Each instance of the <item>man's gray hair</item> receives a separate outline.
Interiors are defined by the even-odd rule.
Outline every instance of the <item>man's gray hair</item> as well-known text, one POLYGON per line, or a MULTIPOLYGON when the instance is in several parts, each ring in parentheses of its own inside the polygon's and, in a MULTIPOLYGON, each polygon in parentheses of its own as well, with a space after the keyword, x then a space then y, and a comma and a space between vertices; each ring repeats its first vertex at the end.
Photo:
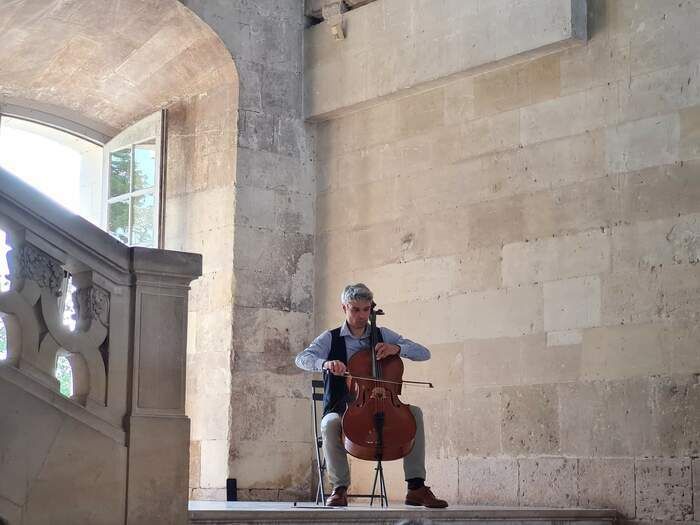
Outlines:
POLYGON ((363 283, 348 284, 343 290, 341 294, 341 303, 345 305, 349 304, 351 301, 364 300, 372 302, 373 298, 373 292, 363 283))

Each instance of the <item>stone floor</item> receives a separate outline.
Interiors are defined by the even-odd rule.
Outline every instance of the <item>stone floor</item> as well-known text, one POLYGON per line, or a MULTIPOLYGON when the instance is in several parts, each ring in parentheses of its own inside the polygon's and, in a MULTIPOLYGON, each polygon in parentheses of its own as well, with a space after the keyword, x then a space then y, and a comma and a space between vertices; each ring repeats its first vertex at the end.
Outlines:
POLYGON ((564 522, 580 525, 607 525, 615 522, 619 515, 615 511, 603 509, 559 509, 537 508, 476 507, 455 505, 445 509, 427 509, 394 504, 387 508, 351 504, 348 508, 332 508, 317 506, 310 502, 240 502, 190 501, 189 506, 190 523, 199 525, 288 524, 316 523, 321 524, 337 524, 362 523, 384 525, 394 525, 408 519, 421 520, 416 522, 433 525, 467 523, 471 525, 486 523, 493 525, 560 525, 564 522))

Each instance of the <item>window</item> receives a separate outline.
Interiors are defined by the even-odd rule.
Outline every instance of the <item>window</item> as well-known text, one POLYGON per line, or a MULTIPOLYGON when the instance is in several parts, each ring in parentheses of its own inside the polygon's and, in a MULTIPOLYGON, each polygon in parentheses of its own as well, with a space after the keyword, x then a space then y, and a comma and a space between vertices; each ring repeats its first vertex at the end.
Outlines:
MULTIPOLYGON (((87 219, 127 245, 150 247, 161 247, 164 181, 161 166, 161 153, 165 116, 165 109, 148 116, 124 130, 102 145, 54 127, 0 112, 0 165, 71 211, 87 219)), ((12 105, 13 111, 22 113, 22 109, 12 105)), ((67 129, 65 120, 59 119, 63 129, 67 129)), ((52 115, 41 113, 49 121, 52 115)))
POLYGON ((60 353, 58 353, 56 358, 55 375, 56 378, 59 382, 59 389, 61 394, 67 397, 71 397, 73 394, 73 375, 71 366, 68 358, 60 353))
POLYGON ((101 224, 102 146, 65 132, 42 124, 8 116, 0 116, 0 165, 74 213, 78 214, 97 225, 101 224))
POLYGON ((110 152, 109 167, 109 186, 107 220, 107 231, 127 245, 152 247, 156 245, 158 216, 156 176, 156 145, 155 140, 143 143, 135 144, 128 148, 110 152))

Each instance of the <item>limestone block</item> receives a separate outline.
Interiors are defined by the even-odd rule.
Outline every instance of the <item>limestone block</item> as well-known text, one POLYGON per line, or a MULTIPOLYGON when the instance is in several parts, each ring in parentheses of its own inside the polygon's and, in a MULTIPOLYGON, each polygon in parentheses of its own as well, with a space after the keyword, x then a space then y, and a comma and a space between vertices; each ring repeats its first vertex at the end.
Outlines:
POLYGON ((681 3, 661 3, 645 6, 635 12, 630 9, 627 14, 630 23, 631 49, 631 72, 633 76, 640 73, 667 68, 672 65, 681 64, 697 58, 697 37, 695 29, 700 19, 700 12, 694 3, 687 4, 681 3), (643 30, 645 25, 656 23, 656 30, 654 35, 650 35, 648 31, 643 30))
POLYGON ((268 442, 264 440, 250 441, 244 440, 236 443, 229 460, 231 472, 235 472, 239 480, 246 480, 247 487, 243 485, 239 488, 286 488, 290 486, 301 487, 308 486, 310 473, 312 466, 312 450, 308 443, 290 443, 268 442), (276 461, 270 461, 269 453, 270 449, 283 449, 286 453, 275 455, 276 461))
POLYGON ((662 167, 646 169, 641 171, 626 174, 621 178, 620 183, 622 218, 627 221, 653 220, 678 216, 700 212, 700 179, 696 176, 700 161, 689 161, 662 167))
POLYGON ((654 415, 659 434, 661 451, 664 456, 697 456, 700 451, 700 412, 698 408, 700 401, 700 385, 694 376, 682 375, 684 376, 653 377, 651 381, 653 388, 654 415))
POLYGON ((543 283, 544 309, 544 330, 552 331, 595 326, 599 325, 601 321, 601 287, 600 278, 596 276, 590 276, 543 283))
POLYGON ((680 122, 679 115, 675 113, 670 115, 649 118, 609 128, 606 132, 606 153, 608 169, 612 172, 627 172, 644 168, 669 164, 679 160, 680 122))
POLYGON ((231 441, 263 439, 270 442, 301 443, 312 441, 312 430, 310 420, 310 402, 307 395, 298 398, 282 397, 271 397, 270 393, 264 387, 259 387, 254 390, 256 395, 251 395, 251 392, 237 392, 232 395, 232 420, 240 421, 231 431, 231 441))
POLYGON ((655 324, 643 324, 641 325, 628 325, 594 328, 584 330, 581 372, 582 378, 589 380, 605 379, 611 380, 662 374, 669 374, 669 349, 664 347, 662 343, 662 331, 660 326, 655 324))
POLYGON ((223 271, 230 271, 232 261, 234 230, 233 226, 216 228, 194 234, 188 235, 185 245, 186 250, 197 253, 203 254, 202 267, 202 272, 207 273, 223 271))
POLYGON ((559 384, 560 444, 562 454, 584 457, 631 456, 654 455, 659 449, 651 405, 651 392, 648 380, 637 378, 610 382, 600 381, 559 384))
POLYGON ((238 125, 238 144, 239 148, 245 148, 257 151, 261 150, 271 152, 273 151, 274 124, 274 117, 269 114, 243 110, 239 110, 238 125))
POLYGON ((532 242, 507 244, 503 248, 503 285, 508 286, 537 282, 558 280, 606 272, 610 270, 610 237, 599 230, 593 230, 574 235, 540 240, 532 242))
MULTIPOLYGON (((126 506, 127 522, 141 523, 148 522, 187 523, 188 480, 190 427, 189 419, 185 417, 146 417, 132 416, 129 421, 130 439, 128 450, 128 480, 126 506)), ((202 457, 202 463, 206 468, 209 463, 208 458, 202 457)))
MULTIPOLYGON (((431 357, 428 362, 415 362, 404 360, 405 371, 404 378, 429 376, 428 380, 442 390, 453 392, 457 395, 461 395, 464 385, 463 344, 458 343, 440 344, 430 346, 431 357)), ((408 392, 419 399, 423 389, 415 388, 408 392)))
POLYGON ((368 273, 367 281, 378 283, 372 290, 383 300, 390 303, 424 299, 428 299, 441 294, 445 294, 454 289, 454 282, 458 275, 459 265, 457 258, 453 256, 417 260, 387 265, 374 269, 368 273))
POLYGON ((230 402, 230 394, 207 395, 188 392, 186 403, 186 413, 192 418, 191 425, 191 438, 193 441, 206 440, 225 440, 228 433, 228 420, 225 414, 228 414, 230 402))
POLYGON ((463 242, 467 242, 470 248, 498 245, 502 246, 506 244, 523 240, 527 237, 525 231, 527 224, 526 214, 531 213, 523 204, 523 200, 519 195, 508 198, 483 202, 469 206, 465 210, 467 230, 462 234, 463 242))
POLYGON ((456 295, 448 298, 447 309, 451 336, 456 340, 477 339, 487 339, 497 337, 512 337, 536 333, 542 330, 543 315, 542 308, 542 288, 538 286, 523 286, 516 288, 510 288, 456 295))
POLYGON ((691 214, 672 218, 637 222, 629 226, 613 227, 611 237, 613 249, 613 272, 648 271, 653 267, 658 267, 666 265, 692 263, 700 259, 699 249, 697 240, 700 235, 700 214, 691 214))
POLYGON ((127 474, 126 461, 127 448, 72 419, 66 419, 51 448, 37 477, 30 486, 25 504, 24 519, 32 523, 73 522, 86 522, 98 524, 114 524, 124 522, 127 474), (86 499, 66 505, 66 498, 75 493, 85 494, 86 499))
POLYGON ((672 323, 664 327, 661 337, 663 347, 669 349, 670 357, 670 369, 672 374, 698 373, 700 370, 700 354, 697 350, 698 341, 700 341, 700 328, 694 321, 686 322, 672 323))
MULTIPOLYGON (((559 383, 579 380, 582 375, 581 371, 582 365, 582 346, 575 336, 561 337, 557 339, 550 338, 551 334, 561 334, 565 332, 548 332, 546 345, 541 343, 525 348, 522 355, 522 384, 531 384, 559 383)), ((569 333, 576 334, 575 330, 569 333)))
POLYGON ((301 117, 301 103, 302 81, 300 72, 292 72, 278 69, 275 67, 263 67, 261 73, 261 82, 260 86, 261 92, 262 108, 264 112, 283 115, 297 119, 301 117))
POLYGON ((485 505, 518 506, 518 466, 517 459, 489 457, 478 458, 474 457, 459 458, 459 502, 469 505, 485 505))
POLYGON ((617 84, 595 88, 524 107, 520 111, 520 130, 521 142, 525 145, 578 134, 604 127, 614 122, 617 117, 617 103, 618 91, 617 84))
POLYGON ((518 109, 470 121, 454 126, 444 127, 437 130, 435 138, 436 157, 446 163, 451 163, 489 153, 507 150, 517 146, 520 142, 520 130, 521 122, 518 109))
MULTIPOLYGON (((458 501, 459 497, 458 491, 459 479, 459 466, 457 458, 445 458, 443 459, 427 456, 426 459, 427 483, 440 499, 445 499, 451 504, 458 501)), ((399 498, 405 496, 405 494, 400 494, 399 498)))
POLYGON ((668 322, 690 322, 697 319, 698 305, 698 290, 700 286, 700 276, 693 265, 654 266, 650 271, 608 275, 603 279, 602 316, 603 324, 640 323, 662 320, 668 322))
POLYGON ((700 483, 697 481, 700 480, 700 459, 692 459, 692 479, 694 480, 693 487, 693 506, 695 510, 695 520, 698 520, 700 517, 700 483))
POLYGON ((547 332, 546 337, 546 347, 552 347, 578 345, 583 342, 583 334, 581 330, 567 330, 563 331, 559 331, 547 332))
POLYGON ((260 151, 255 152, 245 148, 238 148, 237 156, 236 183, 242 186, 255 187, 306 194, 313 193, 315 186, 311 171, 306 169, 301 161, 284 155, 260 151))
POLYGON ((540 345, 542 341, 541 336, 537 335, 509 338, 479 339, 465 341, 463 353, 465 386, 501 385, 516 385, 522 383, 523 354, 526 348, 540 345))
POLYGON ((688 520, 692 516, 691 460, 684 458, 673 459, 667 458, 655 458, 651 459, 635 459, 636 490, 636 517, 644 519, 688 520))
MULTIPOLYGON (((561 92, 566 94, 618 82, 630 78, 630 50, 629 39, 611 37, 595 32, 585 46, 569 48, 561 53, 560 60, 561 92)), ((589 2, 589 10, 594 11, 597 7, 589 2)))
POLYGON ((558 392, 555 385, 533 385, 529 386, 521 386, 503 387, 501 401, 501 422, 502 444, 504 453, 512 455, 555 454, 559 452, 559 433, 558 392))
POLYGON ((700 77, 700 62, 695 61, 674 67, 651 71, 647 73, 635 76, 620 83, 620 121, 631 121, 643 118, 668 114, 675 110, 681 110, 700 103, 700 87, 697 82, 700 77))
POLYGON ((193 354, 187 355, 187 389, 188 395, 204 396, 220 394, 224 394, 230 391, 231 379, 231 358, 228 351, 210 351, 208 352, 200 352, 193 354))
POLYGON ((296 312, 287 312, 278 310, 257 308, 255 309, 234 307, 234 315, 239 327, 233 332, 233 348, 249 352, 274 353, 280 358, 285 358, 302 350, 308 345, 313 334, 311 334, 311 318, 308 313, 296 312))
POLYGON ((528 145, 497 153, 484 157, 481 176, 469 178, 469 199, 472 195, 476 201, 491 199, 536 191, 562 187, 572 183, 600 178, 605 174, 604 144, 604 132, 600 130, 528 145))
POLYGON ((688 160, 700 158, 700 105, 685 109, 680 112, 680 149, 679 154, 681 160, 688 160))
POLYGON ((303 194, 284 191, 262 189, 253 187, 236 186, 236 219, 240 225, 275 230, 306 233, 312 233, 314 228, 313 219, 313 197, 309 194, 303 194))
POLYGON ((39 474, 43 464, 50 453, 52 445, 64 424, 65 417, 54 408, 36 398, 21 391, 15 385, 3 380, 0 384, 0 398, 13 401, 10 403, 3 403, 0 407, 2 418, 2 440, 0 440, 0 451, 2 470, 6 475, 0 476, 0 495, 14 504, 21 507, 24 503, 33 482, 39 474))
POLYGON ((634 458, 580 458, 578 462, 578 480, 579 498, 578 505, 585 508, 611 508, 616 510, 626 517, 631 518, 635 516, 635 469, 634 458))
POLYGON ((447 459, 467 455, 497 455, 502 453, 500 437, 501 433, 500 420, 501 409, 500 394, 496 388, 466 388, 463 396, 445 401, 439 392, 425 391, 415 403, 422 408, 424 415, 427 448, 439 457, 447 459))
POLYGON ((568 233, 575 233, 596 228, 605 228, 619 220, 625 211, 620 205, 620 193, 616 180, 607 175, 600 178, 546 191, 540 191, 531 194, 503 200, 502 207, 515 206, 521 207, 521 237, 513 239, 510 242, 528 239, 558 236, 568 233))
POLYGON ((474 80, 474 104, 477 115, 487 115, 529 105, 558 97, 560 93, 560 60, 558 55, 550 55, 521 64, 476 76, 474 80))
POLYGON ((474 97, 474 77, 469 77, 459 78, 454 81, 447 84, 443 87, 444 93, 444 121, 445 125, 461 124, 476 117, 474 97))
POLYGON ((201 441, 190 441, 189 458, 190 458, 189 471, 189 485, 190 489, 196 488, 201 486, 201 441))
POLYGON ((197 351, 203 351, 207 349, 215 349, 219 351, 230 349, 230 341, 223 335, 230 330, 232 315, 230 306, 225 306, 207 311, 199 311, 197 314, 197 324, 191 328, 196 331, 196 347, 197 351))
POLYGON ((396 106, 397 122, 396 129, 400 137, 408 137, 420 133, 427 133, 433 129, 444 125, 445 94, 443 88, 438 88, 401 99, 396 102, 396 106))
POLYGON ((190 500, 195 501, 226 501, 227 497, 226 490, 225 488, 192 488, 190 495, 190 500))
POLYGON ((204 488, 217 488, 224 487, 229 473, 228 468, 229 448, 230 444, 228 439, 205 439, 200 441, 200 459, 201 465, 200 486, 204 488))
MULTIPOLYGON (((232 395, 238 399, 247 396, 252 392, 262 392, 271 398, 286 398, 309 399, 312 378, 316 380, 317 376, 299 369, 294 366, 293 362, 289 362, 287 368, 288 373, 285 375, 262 369, 259 365, 255 371, 246 371, 246 373, 235 373, 232 388, 232 395), (265 385, 264 389, 260 385, 265 385)), ((310 418, 310 413, 307 418, 310 418)))
POLYGON ((275 115, 273 123, 273 142, 271 151, 275 153, 288 156, 299 160, 303 159, 306 154, 307 146, 305 128, 305 123, 299 119, 275 115))
POLYGON ((577 506, 578 495, 577 490, 577 461, 566 458, 553 458, 518 458, 519 472, 519 504, 525 506, 572 507, 577 506))

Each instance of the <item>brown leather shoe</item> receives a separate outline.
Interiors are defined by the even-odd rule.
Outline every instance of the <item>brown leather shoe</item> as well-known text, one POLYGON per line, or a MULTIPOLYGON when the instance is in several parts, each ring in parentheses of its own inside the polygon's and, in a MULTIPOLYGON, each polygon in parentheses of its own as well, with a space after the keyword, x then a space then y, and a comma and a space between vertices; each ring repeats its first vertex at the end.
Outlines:
POLYGON ((334 489, 331 494, 326 501, 326 506, 343 506, 343 507, 348 505, 347 498, 347 487, 340 486, 335 488, 334 489))
POLYGON ((436 498, 430 489, 430 487, 424 486, 417 489, 407 491, 405 502, 406 505, 419 506, 423 506, 429 508, 443 508, 448 507, 447 501, 436 498))

